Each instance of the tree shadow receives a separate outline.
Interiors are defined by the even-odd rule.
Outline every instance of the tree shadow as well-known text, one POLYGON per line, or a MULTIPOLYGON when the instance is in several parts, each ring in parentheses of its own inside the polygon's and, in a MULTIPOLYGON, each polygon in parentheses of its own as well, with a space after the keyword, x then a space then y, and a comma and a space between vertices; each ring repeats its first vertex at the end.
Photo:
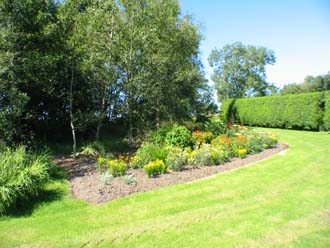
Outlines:
POLYGON ((18 218, 21 217, 26 217, 32 215, 33 212, 38 206, 60 200, 66 195, 66 191, 62 188, 57 186, 51 187, 59 182, 63 184, 66 179, 67 175, 66 171, 62 168, 57 168, 51 172, 51 177, 48 183, 39 191, 37 195, 17 199, 16 203, 6 210, 5 216, 14 217, 18 218))

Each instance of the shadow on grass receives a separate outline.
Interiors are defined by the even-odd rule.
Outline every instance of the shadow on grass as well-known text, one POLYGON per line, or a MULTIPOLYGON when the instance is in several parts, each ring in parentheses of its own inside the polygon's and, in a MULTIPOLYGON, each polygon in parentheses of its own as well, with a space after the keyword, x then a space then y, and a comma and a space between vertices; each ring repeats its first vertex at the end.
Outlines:
POLYGON ((30 196, 29 198, 21 198, 17 200, 15 205, 8 209, 5 215, 11 217, 25 217, 30 216, 37 207, 41 205, 50 203, 52 202, 61 200, 66 194, 66 189, 65 191, 64 186, 66 178, 66 171, 62 168, 56 167, 51 173, 51 178, 41 190, 39 190, 38 195, 34 196, 30 196))

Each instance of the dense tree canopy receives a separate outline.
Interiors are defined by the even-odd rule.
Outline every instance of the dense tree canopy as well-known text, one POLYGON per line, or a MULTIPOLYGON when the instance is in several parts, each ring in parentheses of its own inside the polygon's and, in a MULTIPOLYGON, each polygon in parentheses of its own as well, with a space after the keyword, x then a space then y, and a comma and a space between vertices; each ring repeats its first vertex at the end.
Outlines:
POLYGON ((214 71, 212 75, 212 79, 215 83, 215 87, 217 91, 219 100, 227 98, 238 98, 258 96, 263 96, 268 94, 276 88, 266 82, 265 66, 269 64, 275 64, 275 57, 274 52, 264 47, 259 47, 248 45, 243 45, 240 41, 232 44, 226 45, 220 50, 214 49, 209 56, 209 62, 214 71))
POLYGON ((307 76, 304 80, 304 82, 299 84, 295 83, 285 85, 280 91, 281 95, 294 94, 307 93, 312 92, 325 91, 330 90, 330 72, 324 75, 320 75, 315 77, 311 76, 307 76))
POLYGON ((198 26, 187 16, 181 15, 178 0, 84 0, 68 0, 64 1, 48 0, 3 0, 0 4, 0 132, 2 141, 7 143, 31 141, 34 137, 38 139, 62 139, 68 136, 70 132, 86 135, 91 135, 98 138, 103 125, 120 118, 128 126, 128 136, 132 142, 135 131, 144 128, 156 128, 164 121, 177 121, 201 114, 201 109, 213 111, 210 91, 204 78, 198 50, 201 37, 198 26))

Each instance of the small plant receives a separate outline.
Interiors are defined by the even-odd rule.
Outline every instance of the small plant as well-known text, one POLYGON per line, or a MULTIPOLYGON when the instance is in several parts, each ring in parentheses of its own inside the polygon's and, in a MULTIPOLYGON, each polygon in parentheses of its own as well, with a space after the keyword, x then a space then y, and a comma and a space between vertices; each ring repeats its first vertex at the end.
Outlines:
POLYGON ((93 157, 95 158, 99 156, 105 156, 106 152, 105 151, 104 145, 99 142, 92 142, 82 147, 81 150, 78 155, 86 156, 89 157, 93 157))
POLYGON ((107 166, 108 170, 114 177, 121 176, 125 174, 127 170, 127 165, 124 161, 116 159, 117 160, 108 160, 107 162, 107 166))
POLYGON ((192 138, 191 136, 192 141, 196 147, 200 147, 201 145, 206 143, 210 143, 213 137, 213 133, 209 131, 196 131, 192 133, 192 138))
POLYGON ((212 164, 212 160, 211 156, 210 145, 208 144, 203 144, 201 147, 194 150, 191 153, 188 160, 189 164, 196 166, 207 166, 212 164))
POLYGON ((123 181, 126 185, 130 185, 136 182, 136 180, 134 176, 132 175, 124 175, 122 179, 123 179, 123 181))
POLYGON ((247 150, 244 148, 240 149, 237 149, 237 155, 239 158, 243 158, 246 157, 247 153, 247 150))
POLYGON ((143 168, 143 166, 152 161, 156 160, 160 160, 164 161, 166 159, 168 151, 167 151, 166 147, 165 147, 161 145, 149 143, 145 143, 147 144, 142 145, 140 149, 136 152, 135 156, 131 158, 130 164, 134 169, 143 168))
POLYGON ((158 160, 150 162, 144 166, 144 169, 148 176, 149 177, 155 177, 157 175, 163 174, 165 170, 165 165, 163 161, 161 160, 158 160))
POLYGON ((97 160, 97 168, 100 173, 106 169, 107 159, 103 157, 99 157, 97 160))
POLYGON ((103 173, 100 176, 100 181, 105 185, 110 185, 114 178, 114 176, 110 173, 107 171, 103 173))
POLYGON ((182 126, 177 126, 176 124, 167 134, 165 140, 166 144, 174 146, 185 147, 189 146, 191 142, 191 133, 186 127, 182 126))
POLYGON ((181 149, 181 148, 176 147, 172 147, 171 149, 170 147, 166 160, 166 164, 168 168, 174 171, 181 171, 183 170, 183 166, 187 164, 187 153, 186 151, 181 149))
POLYGON ((223 122, 221 120, 217 119, 212 119, 214 120, 207 121, 204 125, 206 131, 210 131, 211 132, 216 136, 217 136, 224 133, 225 131, 225 126, 223 122))

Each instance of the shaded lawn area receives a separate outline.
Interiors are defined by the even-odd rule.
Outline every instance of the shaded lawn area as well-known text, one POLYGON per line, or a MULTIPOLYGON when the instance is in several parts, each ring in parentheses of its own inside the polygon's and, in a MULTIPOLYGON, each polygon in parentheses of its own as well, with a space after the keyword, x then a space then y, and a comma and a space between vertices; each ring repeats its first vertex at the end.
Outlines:
POLYGON ((57 192, 56 197, 47 197, 47 191, 43 192, 45 200, 38 203, 29 211, 21 212, 0 218, 0 247, 174 247, 326 247, 330 247, 330 134, 324 133, 266 129, 280 136, 280 142, 288 143, 290 147, 285 152, 243 168, 190 183, 180 184, 145 193, 137 194, 99 205, 94 205, 70 198, 67 180, 56 180, 46 188, 51 195, 57 192))

